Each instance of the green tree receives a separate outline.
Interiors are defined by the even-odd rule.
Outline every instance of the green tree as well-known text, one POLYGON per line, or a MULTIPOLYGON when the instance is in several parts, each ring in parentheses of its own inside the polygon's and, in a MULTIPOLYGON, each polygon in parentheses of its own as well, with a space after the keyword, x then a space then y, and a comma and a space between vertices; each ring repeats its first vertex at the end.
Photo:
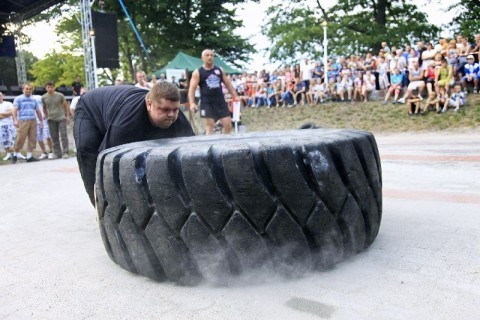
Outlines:
POLYGON ((453 28, 454 33, 459 33, 468 38, 471 43, 475 35, 475 34, 479 33, 480 11, 480 0, 462 0, 455 4, 451 5, 448 9, 449 11, 458 12, 458 13, 453 19, 453 28))
POLYGON ((33 64, 30 70, 31 75, 35 78, 34 84, 37 86, 44 86, 47 81, 51 81, 55 83, 55 86, 65 85, 68 86, 74 81, 76 75, 84 75, 84 64, 82 56, 75 55, 68 53, 59 53, 55 52, 47 54, 44 59, 39 60, 33 64))
POLYGON ((439 30, 436 26, 427 23, 426 15, 420 12, 415 4, 409 4, 402 0, 339 0, 337 4, 328 10, 324 9, 319 0, 314 5, 306 6, 304 1, 298 0, 283 1, 281 5, 271 6, 268 10, 269 21, 264 25, 262 32, 272 41, 271 58, 276 59, 287 59, 294 56, 296 52, 309 53, 314 56, 319 56, 323 51, 323 29, 322 24, 324 20, 328 21, 329 49, 329 54, 346 55, 357 53, 364 53, 371 50, 378 50, 382 41, 386 41, 391 45, 403 46, 418 40, 429 40, 437 37, 439 30))
MULTIPOLYGON (((23 56, 25 63, 25 68, 27 71, 31 69, 31 68, 39 59, 30 52, 28 51, 22 51, 23 56)), ((27 80, 31 82, 33 82, 35 79, 32 75, 31 73, 27 72, 27 80)))
MULTIPOLYGON (((235 34, 234 30, 242 26, 242 21, 235 20, 236 6, 240 5, 247 0, 160 0, 156 1, 144 0, 127 0, 123 1, 143 41, 151 59, 149 60, 140 45, 118 0, 105 0, 104 7, 100 8, 96 1, 93 9, 117 13, 121 69, 127 80, 133 81, 135 70, 140 69, 150 73, 169 62, 179 50, 199 57, 203 48, 213 48, 218 55, 233 63, 248 60, 250 53, 255 52, 254 47, 247 40, 235 34)), ((66 51, 71 52, 81 48, 81 27, 76 18, 71 15, 62 20, 57 27, 57 32, 61 37, 61 41, 66 51)), ((44 15, 50 19, 54 16, 58 16, 62 12, 76 12, 75 1, 69 0, 66 4, 71 6, 69 10, 65 10, 65 5, 60 5, 50 10, 44 15)))

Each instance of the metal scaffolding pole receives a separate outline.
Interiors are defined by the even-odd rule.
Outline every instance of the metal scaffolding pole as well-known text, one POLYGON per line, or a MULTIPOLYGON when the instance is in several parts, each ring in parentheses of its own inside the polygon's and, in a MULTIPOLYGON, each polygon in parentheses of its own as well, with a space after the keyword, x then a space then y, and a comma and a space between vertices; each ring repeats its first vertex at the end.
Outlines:
POLYGON ((11 18, 10 21, 15 29, 14 34, 16 53, 16 59, 15 57, 16 62, 17 74, 18 85, 21 86, 27 82, 27 76, 25 64, 25 60, 22 48, 21 36, 21 32, 23 27, 23 17, 20 15, 15 15, 13 21, 11 18))
POLYGON ((86 87, 90 90, 98 87, 97 66, 96 62, 95 49, 95 35, 93 27, 91 12, 91 6, 92 3, 88 0, 81 0, 80 3, 81 22, 82 28, 82 40, 84 55, 84 62, 86 78, 86 87))

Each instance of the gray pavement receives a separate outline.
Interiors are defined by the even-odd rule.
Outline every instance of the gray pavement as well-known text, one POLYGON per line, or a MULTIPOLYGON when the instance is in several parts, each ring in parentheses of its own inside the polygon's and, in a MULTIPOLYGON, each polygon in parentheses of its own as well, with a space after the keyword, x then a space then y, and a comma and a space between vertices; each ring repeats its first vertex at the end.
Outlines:
MULTIPOLYGON (((469 134, 429 134, 377 136, 382 159, 384 190, 383 220, 377 239, 367 251, 339 264, 332 270, 325 272, 313 272, 300 279, 289 280, 273 278, 261 284, 238 283, 226 288, 206 285, 191 288, 156 282, 127 272, 110 261, 103 246, 94 212, 83 189, 75 159, 46 161, 0 166, 0 319, 480 319, 480 140, 478 132, 469 134)), ((269 279, 267 274, 253 275, 256 279, 269 279)))

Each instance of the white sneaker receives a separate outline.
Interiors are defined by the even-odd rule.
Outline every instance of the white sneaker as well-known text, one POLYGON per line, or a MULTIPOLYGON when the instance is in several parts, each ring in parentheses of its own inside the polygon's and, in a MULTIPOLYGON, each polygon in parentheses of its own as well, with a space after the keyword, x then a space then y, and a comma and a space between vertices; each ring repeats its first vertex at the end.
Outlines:
POLYGON ((418 97, 420 100, 423 100, 422 96, 419 94, 418 97))
POLYGON ((20 153, 18 153, 17 158, 19 159, 26 160, 26 157, 24 156, 20 153))
POLYGON ((49 156, 45 153, 42 153, 39 157, 39 158, 37 159, 42 160, 48 157, 49 156))
POLYGON ((6 161, 12 158, 12 154, 11 153, 7 153, 5 157, 4 156, 3 161, 6 161))
POLYGON ((403 103, 401 104, 405 103, 405 99, 403 98, 401 98, 396 101, 399 103, 403 103))
POLYGON ((53 152, 50 152, 48 155, 48 159, 55 159, 55 156, 53 152))

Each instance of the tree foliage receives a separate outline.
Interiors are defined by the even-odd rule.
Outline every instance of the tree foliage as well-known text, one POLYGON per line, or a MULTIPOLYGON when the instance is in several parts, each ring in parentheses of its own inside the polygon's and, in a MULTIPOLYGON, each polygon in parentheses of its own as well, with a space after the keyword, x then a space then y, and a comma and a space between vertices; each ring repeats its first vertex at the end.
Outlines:
MULTIPOLYGON (((113 12, 117 14, 120 57, 122 72, 128 80, 133 80, 136 68, 150 72, 156 70, 167 63, 181 50, 189 54, 200 56, 201 51, 206 48, 213 48, 216 53, 232 63, 248 60, 250 53, 256 52, 248 40, 234 34, 234 30, 242 26, 242 21, 235 19, 235 6, 243 3, 247 0, 160 0, 156 1, 144 0, 127 0, 123 1, 143 41, 151 59, 148 59, 133 31, 127 18, 120 5, 118 0, 105 0, 104 7, 100 8, 96 1, 93 9, 98 11, 113 12)), ((49 17, 58 16, 62 11, 64 17, 58 25, 56 30, 66 51, 73 52, 81 48, 81 27, 76 18, 70 14, 65 15, 65 11, 76 12, 71 0, 66 3, 71 5, 69 10, 54 8, 48 13, 49 17)))
POLYGON ((476 34, 480 33, 479 25, 480 19, 480 0, 462 0, 457 3, 450 6, 448 10, 450 11, 459 12, 453 19, 453 31, 467 37, 472 41, 475 35, 476 34))
POLYGON ((35 78, 34 82, 35 86, 44 86, 47 81, 51 81, 55 83, 55 86, 65 85, 69 86, 74 80, 76 75, 84 75, 84 67, 83 56, 75 55, 68 53, 58 53, 55 51, 46 55, 45 58, 38 61, 33 64, 29 72, 35 78))
POLYGON ((408 3, 404 0, 339 0, 337 4, 328 10, 322 7, 319 0, 314 5, 306 6, 304 1, 298 0, 283 1, 281 5, 271 6, 268 10, 269 22, 265 24, 262 31, 273 43, 271 58, 276 59, 286 59, 293 56, 297 52, 318 56, 323 52, 323 29, 322 24, 323 20, 328 20, 328 46, 329 54, 346 55, 365 52, 378 49, 382 41, 387 41, 389 45, 403 46, 418 40, 428 40, 436 38, 439 32, 439 28, 428 23, 426 15, 418 10, 417 5, 408 3))

